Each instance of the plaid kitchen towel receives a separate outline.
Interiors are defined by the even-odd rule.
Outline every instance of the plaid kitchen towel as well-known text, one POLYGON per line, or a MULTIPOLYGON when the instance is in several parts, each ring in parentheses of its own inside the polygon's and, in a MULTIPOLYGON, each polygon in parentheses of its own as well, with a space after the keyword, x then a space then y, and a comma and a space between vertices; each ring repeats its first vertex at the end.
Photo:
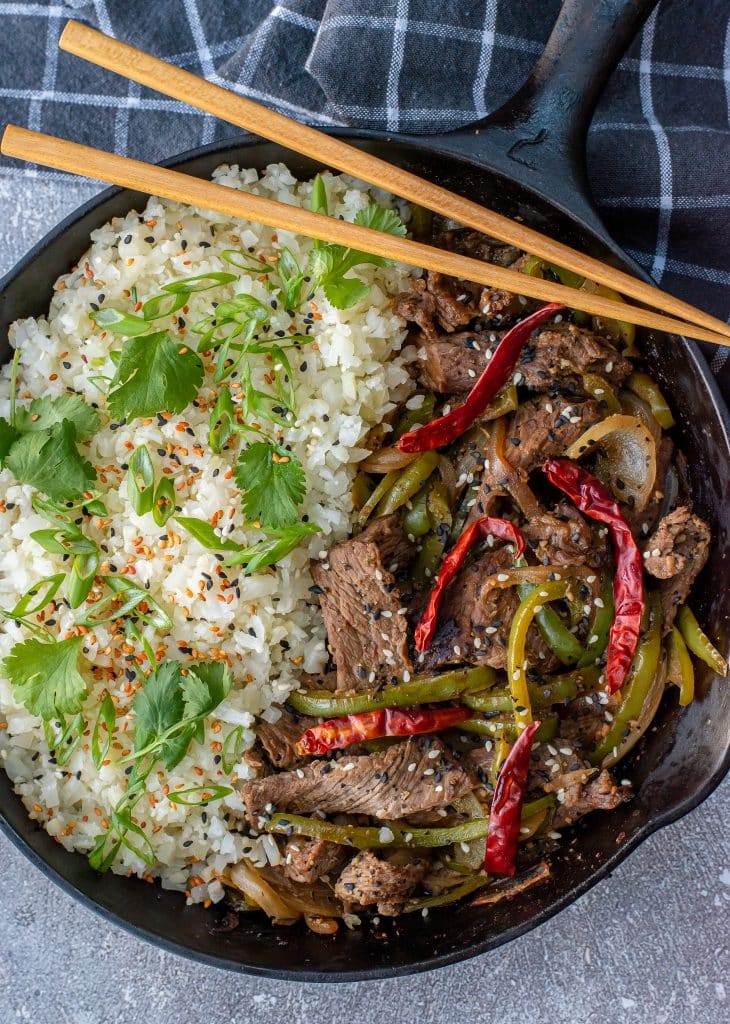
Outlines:
MULTIPOLYGON (((153 161, 235 133, 232 127, 58 51, 57 39, 67 18, 76 18, 297 118, 316 124, 345 124, 414 133, 434 133, 470 123, 499 106, 523 82, 545 42, 560 7, 560 0, 299 0, 111 0, 22 3, 0 0, 0 119, 153 161)), ((730 6, 727 0, 662 0, 616 71, 599 105, 588 139, 589 178, 603 217, 619 243, 668 290, 728 320, 730 314, 730 6)), ((707 352, 727 397, 730 393, 730 360, 726 349, 707 352)), ((34 174, 64 178, 47 170, 31 171, 7 160, 0 162, 0 175, 34 174)))

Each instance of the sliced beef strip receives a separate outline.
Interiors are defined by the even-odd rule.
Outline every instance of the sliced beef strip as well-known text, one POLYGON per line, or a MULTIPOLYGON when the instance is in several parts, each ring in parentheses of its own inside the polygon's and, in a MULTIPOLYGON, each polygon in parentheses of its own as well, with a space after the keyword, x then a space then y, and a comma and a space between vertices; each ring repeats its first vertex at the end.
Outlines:
POLYGON ((606 558, 605 545, 578 510, 571 503, 561 500, 552 512, 543 512, 523 526, 522 530, 537 560, 543 564, 572 565, 587 565, 598 567, 604 563, 606 558))
POLYGON ((392 855, 381 858, 372 851, 360 851, 343 870, 335 886, 335 895, 346 905, 358 907, 376 906, 377 912, 385 916, 396 916, 403 904, 426 874, 429 866, 429 858, 417 855, 392 855))
POLYGON ((596 774, 596 769, 588 765, 577 748, 569 746, 566 738, 559 736, 551 743, 542 743, 536 746, 532 753, 528 785, 533 789, 538 786, 544 793, 556 793, 558 801, 552 827, 558 828, 569 824, 593 810, 611 810, 631 796, 631 787, 616 785, 609 771, 603 770, 596 774))
MULTIPOLYGON (((613 385, 618 386, 631 372, 631 363, 612 346, 609 340, 571 324, 552 324, 537 330, 523 350, 515 368, 520 385, 537 392, 554 392, 556 388, 581 390, 581 376, 588 373, 602 375, 613 385)), ((470 391, 476 379, 486 367, 501 337, 495 332, 464 331, 447 336, 420 339, 425 359, 421 359, 416 367, 424 383, 434 390, 449 394, 460 394, 470 391)))
POLYGON ((519 259, 521 255, 519 249, 469 228, 458 228, 439 232, 434 238, 434 244, 447 250, 501 266, 513 266, 519 259))
POLYGON ((565 788, 563 801, 558 804, 552 824, 553 828, 557 829, 573 823, 581 817, 595 810, 611 811, 631 796, 630 788, 616 784, 608 770, 602 770, 597 777, 588 782, 571 784, 565 788))
POLYGON ((672 625, 678 608, 686 599, 696 579, 708 559, 711 534, 708 526, 700 517, 692 513, 687 506, 681 506, 662 518, 657 528, 644 545, 644 565, 647 572, 663 581, 659 586, 664 629, 667 633, 672 625))
POLYGON ((349 855, 348 848, 325 840, 301 836, 293 836, 287 841, 284 853, 283 871, 292 881, 309 885, 326 875, 338 873, 349 855))
POLYGON ((505 456, 511 465, 529 472, 537 468, 549 457, 562 455, 567 447, 580 437, 582 433, 602 417, 596 400, 574 401, 570 399, 536 397, 521 403, 512 418, 506 433, 505 456))
MULTIPOLYGON (((602 417, 596 400, 573 401, 562 398, 548 398, 541 396, 525 400, 511 417, 506 430, 504 457, 510 467, 521 472, 526 480, 529 473, 543 464, 547 458, 561 454, 590 426, 602 417)), ((484 469, 480 486, 469 520, 491 514, 496 500, 506 494, 508 481, 503 475, 503 468, 490 462, 484 469)))
POLYGON ((439 329, 449 333, 467 325, 479 314, 479 288, 471 283, 448 277, 439 273, 429 271, 425 278, 411 279, 409 291, 401 293, 394 299, 394 311, 406 321, 417 324, 428 339, 438 337, 439 329))
MULTIPOLYGON (((489 551, 478 560, 462 569, 446 590, 439 613, 437 630, 422 662, 419 658, 419 669, 430 671, 449 664, 485 664, 498 669, 505 668, 508 638, 512 619, 519 603, 519 598, 514 588, 498 588, 491 585, 489 578, 502 571, 513 568, 513 555, 504 547, 494 551, 489 551)), ((553 658, 534 625, 528 634, 527 661, 547 671, 554 665, 553 658)))
POLYGON ((257 724, 255 731, 258 739, 265 751, 271 764, 278 769, 285 769, 293 767, 300 763, 302 759, 296 753, 295 746, 305 731, 314 725, 316 720, 312 718, 297 716, 287 709, 283 709, 281 716, 274 724, 262 720, 257 724))
POLYGON ((408 651, 406 616, 400 612, 403 604, 394 573, 405 568, 414 549, 403 532, 399 513, 377 519, 359 535, 335 545, 327 552, 326 560, 313 566, 312 575, 318 588, 331 653, 336 666, 339 692, 371 686, 370 677, 374 671, 376 679, 400 678, 413 667, 408 651))
POLYGON ((261 817, 271 813, 271 808, 305 814, 312 812, 362 814, 386 820, 396 820, 433 807, 449 804, 474 788, 476 781, 453 757, 437 738, 423 737, 394 744, 384 751, 368 755, 354 756, 345 755, 338 760, 312 762, 296 771, 280 773, 244 784, 241 791, 249 816, 254 823, 261 817))

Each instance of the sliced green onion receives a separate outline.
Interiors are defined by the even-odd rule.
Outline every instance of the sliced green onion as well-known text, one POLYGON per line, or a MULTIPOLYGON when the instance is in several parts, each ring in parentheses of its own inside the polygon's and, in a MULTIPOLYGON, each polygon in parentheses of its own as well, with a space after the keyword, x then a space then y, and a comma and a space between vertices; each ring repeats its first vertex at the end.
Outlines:
POLYGON ((175 511, 175 493, 174 486, 171 479, 163 476, 155 490, 152 511, 155 523, 159 526, 164 526, 175 511))
POLYGON ((104 761, 107 757, 111 746, 116 719, 116 710, 111 697, 107 694, 102 702, 93 728, 91 740, 91 750, 93 763, 97 769, 101 768, 104 761), (100 739, 102 732, 102 725, 106 731, 102 746, 100 739))
POLYGON ((172 804, 195 805, 206 805, 213 801, 218 800, 233 793, 233 788, 220 785, 210 785, 208 786, 196 786, 174 792, 168 793, 168 799, 172 804))
POLYGON ((86 600, 93 586, 95 577, 100 565, 100 557, 98 548, 93 552, 77 555, 74 559, 67 583, 67 597, 71 608, 77 608, 86 600))
POLYGON ((152 511, 154 498, 154 468, 148 448, 144 444, 136 447, 129 460, 129 466, 127 478, 127 490, 130 501, 137 515, 143 515, 152 511))
POLYGON ((129 337, 143 335, 151 330, 151 324, 144 318, 125 313, 121 310, 110 307, 91 312, 90 318, 96 326, 129 337))
POLYGON ((221 766, 225 773, 230 773, 238 762, 242 753, 244 741, 243 732, 243 726, 239 726, 230 732, 223 743, 221 753, 221 766))

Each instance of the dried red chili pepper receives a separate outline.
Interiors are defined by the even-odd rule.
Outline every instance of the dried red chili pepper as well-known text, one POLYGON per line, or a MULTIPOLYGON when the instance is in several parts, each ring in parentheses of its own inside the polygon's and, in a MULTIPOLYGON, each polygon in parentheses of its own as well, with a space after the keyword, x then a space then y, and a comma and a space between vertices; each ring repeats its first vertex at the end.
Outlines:
POLYGON ((540 723, 535 721, 524 729, 519 735, 502 765, 498 778, 490 811, 484 866, 484 870, 489 874, 513 876, 519 840, 522 810, 528 775, 533 740, 540 723))
POLYGON ((464 401, 445 415, 403 435, 396 444, 401 451, 411 453, 434 449, 447 445, 463 434, 484 411, 497 393, 507 382, 517 362, 522 349, 535 328, 565 308, 558 304, 548 304, 515 325, 502 338, 487 365, 464 401))
POLYGON ((592 519, 606 524, 610 530, 616 566, 613 584, 615 612, 609 635, 606 672, 608 693, 612 693, 621 688, 629 671, 637 647, 644 604, 642 558, 629 526, 612 494, 604 484, 577 464, 566 459, 549 459, 542 468, 553 484, 566 494, 582 512, 592 519))
POLYGON ((436 628, 438 613, 444 591, 463 564, 470 549, 477 541, 482 540, 491 535, 503 540, 513 542, 516 546, 516 557, 520 556, 525 549, 525 539, 522 533, 512 522, 499 518, 483 517, 476 521, 461 534, 455 546, 444 559, 440 569, 427 606, 415 631, 415 647, 420 652, 426 651, 430 645, 436 628))
POLYGON ((434 710, 404 709, 383 709, 340 717, 328 720, 307 730, 296 744, 296 750, 299 755, 322 755, 331 750, 343 748, 359 742, 389 736, 407 736, 435 732, 454 726, 472 716, 472 712, 466 708, 450 707, 434 710))

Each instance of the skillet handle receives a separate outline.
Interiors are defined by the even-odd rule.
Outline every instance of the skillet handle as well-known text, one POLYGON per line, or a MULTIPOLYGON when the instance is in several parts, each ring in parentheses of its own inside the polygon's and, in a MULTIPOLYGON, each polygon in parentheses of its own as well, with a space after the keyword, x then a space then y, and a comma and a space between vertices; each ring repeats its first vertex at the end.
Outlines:
POLYGON ((596 217, 586 175, 585 144, 588 128, 597 102, 608 79, 635 35, 659 0, 565 0, 544 50, 524 85, 506 104, 481 121, 439 137, 439 148, 465 156, 501 172, 544 195, 556 204, 576 213, 576 200, 593 221, 596 217))

